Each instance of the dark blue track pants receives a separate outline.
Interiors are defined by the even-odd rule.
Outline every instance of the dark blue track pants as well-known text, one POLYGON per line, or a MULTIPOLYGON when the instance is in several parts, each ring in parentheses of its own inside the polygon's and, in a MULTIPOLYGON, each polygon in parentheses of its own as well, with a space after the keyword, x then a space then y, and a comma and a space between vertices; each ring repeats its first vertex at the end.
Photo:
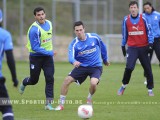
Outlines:
POLYGON ((148 89, 152 89, 154 87, 153 84, 153 78, 151 66, 150 59, 148 56, 148 46, 144 46, 146 47, 128 47, 127 52, 127 56, 126 67, 123 78, 122 83, 124 84, 128 84, 130 80, 131 74, 135 67, 137 59, 139 59, 140 62, 144 70, 145 72, 146 70, 147 80, 147 87, 148 89))
POLYGON ((30 56, 30 77, 26 77, 23 81, 24 86, 29 85, 36 85, 34 84, 38 83, 39 77, 41 72, 41 68, 43 70, 45 78, 46 85, 45 86, 45 92, 47 100, 49 100, 54 98, 54 91, 53 93, 54 89, 54 66, 53 57, 51 56, 30 56))

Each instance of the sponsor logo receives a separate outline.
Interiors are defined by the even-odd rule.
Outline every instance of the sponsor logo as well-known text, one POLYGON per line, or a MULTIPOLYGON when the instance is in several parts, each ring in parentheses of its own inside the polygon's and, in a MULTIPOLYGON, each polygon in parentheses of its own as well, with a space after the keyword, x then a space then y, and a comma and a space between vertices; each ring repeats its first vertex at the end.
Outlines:
POLYGON ((47 38, 49 39, 42 40, 42 43, 44 43, 48 42, 52 40, 52 38, 47 38))
POLYGON ((96 51, 96 46, 95 48, 88 50, 83 51, 78 53, 80 55, 92 53, 96 51))
POLYGON ((142 31, 133 31, 135 32, 130 32, 127 34, 132 35, 143 35, 145 33, 142 31))
POLYGON ((133 31, 134 30, 137 30, 138 31, 139 26, 135 27, 137 26, 132 26, 133 31))

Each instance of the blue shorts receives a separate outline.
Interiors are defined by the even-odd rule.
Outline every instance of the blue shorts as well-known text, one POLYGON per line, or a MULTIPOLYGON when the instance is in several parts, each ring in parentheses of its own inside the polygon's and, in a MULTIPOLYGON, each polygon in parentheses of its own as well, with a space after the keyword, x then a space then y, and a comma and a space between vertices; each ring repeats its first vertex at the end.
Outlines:
POLYGON ((69 73, 69 77, 70 76, 74 78, 76 83, 79 84, 83 83, 89 75, 90 78, 96 78, 100 80, 101 74, 102 74, 102 70, 103 70, 101 66, 99 67, 85 67, 79 66, 81 67, 75 68, 69 73))

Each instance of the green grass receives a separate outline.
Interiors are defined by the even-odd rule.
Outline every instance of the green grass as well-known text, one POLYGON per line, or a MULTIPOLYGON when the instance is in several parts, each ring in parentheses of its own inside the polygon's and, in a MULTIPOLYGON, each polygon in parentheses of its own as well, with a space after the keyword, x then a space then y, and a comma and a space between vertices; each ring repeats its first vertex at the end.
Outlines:
MULTIPOLYGON (((143 73, 142 67, 138 64, 133 72, 130 83, 127 88, 123 96, 117 96, 117 91, 121 85, 121 78, 122 80, 125 64, 116 64, 114 63, 107 67, 104 66, 103 73, 102 77, 97 89, 96 93, 93 97, 93 104, 94 114, 91 120, 152 120, 159 120, 160 116, 160 105, 159 107, 160 101, 160 84, 159 77, 160 77, 159 73, 160 71, 158 65, 152 65, 155 82, 155 86, 154 91, 155 97, 148 97, 147 93, 147 89, 143 83, 144 82, 143 73)), ((10 73, 7 66, 4 61, 3 68, 3 74, 7 79, 6 85, 8 89, 11 100, 19 100, 18 104, 14 103, 13 105, 12 103, 15 116, 15 120, 81 120, 77 115, 77 109, 80 104, 85 104, 87 95, 88 95, 89 79, 86 80, 80 87, 75 84, 71 84, 67 97, 67 101, 64 111, 45 111, 43 101, 45 100, 44 85, 45 84, 44 80, 43 71, 41 73, 40 79, 38 83, 34 86, 27 86, 23 95, 19 94, 17 89, 13 88, 12 85, 10 73), (35 100, 41 100, 42 103, 35 104, 31 103, 35 100)), ((68 63, 63 63, 55 62, 55 86, 54 90, 55 94, 55 104, 53 104, 54 107, 57 106, 60 93, 60 88, 64 78, 72 70, 73 66, 68 63)), ((19 81, 21 82, 23 78, 29 75, 29 66, 27 62, 17 62, 17 70, 19 81)))

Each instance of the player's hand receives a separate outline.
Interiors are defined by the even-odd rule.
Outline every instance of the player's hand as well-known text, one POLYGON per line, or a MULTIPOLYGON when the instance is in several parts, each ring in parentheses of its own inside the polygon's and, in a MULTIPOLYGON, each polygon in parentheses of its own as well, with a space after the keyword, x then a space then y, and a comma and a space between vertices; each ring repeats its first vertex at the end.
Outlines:
POLYGON ((76 60, 73 64, 74 67, 78 68, 79 67, 81 63, 77 61, 76 60))
POLYGON ((152 53, 153 49, 153 44, 151 43, 149 43, 148 48, 148 53, 152 53))
POLYGON ((126 50, 125 46, 121 46, 124 58, 126 55, 126 50))
POLYGON ((57 55, 57 51, 55 51, 53 53, 55 57, 57 55))
POLYGON ((18 81, 16 78, 13 83, 13 86, 16 87, 17 87, 19 82, 18 81))
POLYGON ((111 63, 108 62, 104 63, 105 66, 109 66, 110 64, 111 63))

